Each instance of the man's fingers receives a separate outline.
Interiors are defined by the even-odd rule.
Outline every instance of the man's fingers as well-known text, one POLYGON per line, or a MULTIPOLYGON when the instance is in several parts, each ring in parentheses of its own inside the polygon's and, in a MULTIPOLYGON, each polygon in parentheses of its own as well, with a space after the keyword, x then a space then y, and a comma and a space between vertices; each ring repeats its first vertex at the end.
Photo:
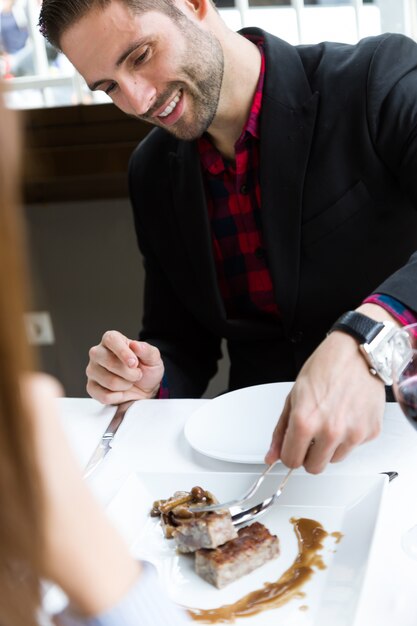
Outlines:
POLYGON ((161 361, 161 357, 160 352, 158 348, 146 342, 140 341, 130 341, 128 345, 131 351, 137 356, 141 363, 145 365, 150 367, 160 365, 161 361))
POLYGON ((297 468, 303 465, 310 447, 312 441, 314 437, 314 431, 309 423, 296 418, 298 416, 291 413, 287 428, 282 441, 280 458, 287 467, 297 468))
POLYGON ((87 379, 87 391, 91 396, 105 404, 116 404, 126 400, 134 400, 155 397, 159 389, 164 372, 164 367, 159 350, 146 342, 132 341, 117 331, 107 331, 103 336, 100 344, 91 348, 89 354, 90 360, 86 369, 87 379))
POLYGON ((108 375, 110 382, 113 377, 119 377, 123 378, 131 383, 137 382, 140 378, 141 373, 138 367, 132 368, 128 367, 115 355, 102 345, 100 345, 90 349, 90 360, 87 367, 86 372, 88 378, 92 378, 101 384, 106 386, 106 382, 102 377, 108 375))
POLYGON ((140 369, 137 368, 133 371, 117 362, 111 367, 103 367, 90 362, 86 370, 88 380, 92 380, 111 391, 124 391, 130 389, 132 385, 138 383, 141 379, 143 375, 140 369))
POLYGON ((138 368, 139 360, 129 346, 129 339, 117 331, 107 331, 103 336, 100 344, 91 348, 89 352, 90 359, 86 369, 87 381, 87 390, 90 395, 104 404, 116 404, 131 399, 137 399, 133 386, 139 382, 143 375, 142 371, 138 368))
POLYGON ((354 447, 353 445, 349 445, 345 443, 338 445, 333 455, 329 462, 335 463, 344 460, 354 447))
POLYGON ((291 412, 288 428, 284 438, 281 454, 281 458, 288 467, 298 467, 302 465, 310 473, 316 474, 322 472, 329 462, 334 462, 342 459, 355 447, 363 442, 366 438, 367 431, 365 425, 358 427, 349 412, 338 414, 336 408, 330 416, 319 407, 309 411, 301 405, 291 412))
POLYGON ((103 387, 93 380, 88 380, 87 387, 87 391, 91 397, 106 405, 116 405, 129 400, 134 400, 138 399, 135 389, 131 386, 129 390, 112 391, 104 387, 103 387))
MULTIPOLYGON (((118 331, 111 330, 105 332, 102 338, 101 344, 97 348, 105 346, 104 347, 114 355, 125 365, 130 368, 134 368, 137 367, 138 363, 137 355, 131 350, 130 346, 131 340, 118 331)), ((90 351, 90 359, 91 357, 91 350, 95 350, 93 347, 90 351)))
POLYGON ((281 452, 282 442, 287 428, 291 405, 290 393, 286 398, 283 410, 273 433, 270 447, 265 457, 265 463, 269 465, 273 463, 280 458, 281 452))
POLYGON ((309 473, 317 474, 323 471, 329 462, 340 462, 357 446, 377 436, 380 429, 377 422, 371 431, 365 424, 358 425, 348 413, 336 417, 334 410, 333 419, 329 418, 319 420, 320 414, 318 410, 310 413, 307 420, 304 415, 304 421, 301 417, 301 413, 293 412, 290 416, 288 427, 285 433, 281 449, 281 460, 289 467, 298 467, 302 465, 309 473))
POLYGON ((380 434, 382 425, 381 426, 381 420, 373 423, 371 428, 367 431, 358 429, 353 433, 350 433, 345 439, 335 450, 331 459, 331 463, 339 462, 343 460, 353 449, 359 445, 372 440, 380 434))
POLYGON ((323 471, 327 465, 332 460, 334 453, 336 444, 331 441, 324 441, 317 438, 315 438, 310 441, 303 463, 302 463, 307 472, 314 474, 317 474, 323 471))

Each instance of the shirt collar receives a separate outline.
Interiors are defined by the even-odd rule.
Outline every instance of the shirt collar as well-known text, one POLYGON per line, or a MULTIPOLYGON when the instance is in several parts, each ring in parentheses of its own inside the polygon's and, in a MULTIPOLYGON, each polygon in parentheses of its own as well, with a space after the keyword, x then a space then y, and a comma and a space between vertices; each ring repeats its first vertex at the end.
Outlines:
MULTIPOLYGON (((255 93, 247 120, 241 134, 235 144, 236 151, 242 148, 250 136, 259 139, 260 114, 261 111, 263 88, 265 73, 265 56, 263 48, 263 39, 248 37, 257 45, 261 54, 261 64, 260 73, 255 93)), ((226 166, 223 157, 210 140, 208 134, 205 133, 198 141, 198 147, 202 168, 210 173, 214 175, 224 171, 226 166)))

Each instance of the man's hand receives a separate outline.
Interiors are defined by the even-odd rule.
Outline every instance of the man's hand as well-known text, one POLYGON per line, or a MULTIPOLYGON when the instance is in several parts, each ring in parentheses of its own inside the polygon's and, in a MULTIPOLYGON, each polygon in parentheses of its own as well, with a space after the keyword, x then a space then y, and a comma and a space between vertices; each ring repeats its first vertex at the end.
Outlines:
POLYGON ((357 341, 345 333, 335 331, 324 340, 303 366, 289 395, 273 435, 271 447, 265 459, 268 464, 279 458, 289 467, 298 467, 303 465, 308 472, 317 473, 323 471, 327 463, 341 461, 355 446, 375 438, 380 431, 385 401, 385 391, 383 382, 378 377, 371 374, 365 361, 358 349, 357 341))
POLYGON ((158 349, 148 343, 129 339, 117 331, 107 331, 103 336, 100 344, 91 348, 89 353, 90 359, 86 372, 88 380, 87 385, 87 391, 94 398, 105 404, 117 404, 129 400, 150 399, 157 395, 164 372, 164 366, 158 349))

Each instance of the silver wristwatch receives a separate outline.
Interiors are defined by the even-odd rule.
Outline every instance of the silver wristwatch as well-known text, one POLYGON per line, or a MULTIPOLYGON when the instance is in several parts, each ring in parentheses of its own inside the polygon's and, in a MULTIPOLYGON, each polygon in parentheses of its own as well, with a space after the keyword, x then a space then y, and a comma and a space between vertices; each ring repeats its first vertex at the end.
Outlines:
POLYGON ((349 311, 341 316, 332 327, 330 331, 339 330, 349 334, 358 340, 359 344, 359 350, 366 360, 368 364, 370 372, 374 375, 378 375, 387 386, 391 386, 393 382, 393 376, 392 372, 393 362, 393 347, 392 338, 399 328, 391 321, 378 322, 356 311, 349 311))

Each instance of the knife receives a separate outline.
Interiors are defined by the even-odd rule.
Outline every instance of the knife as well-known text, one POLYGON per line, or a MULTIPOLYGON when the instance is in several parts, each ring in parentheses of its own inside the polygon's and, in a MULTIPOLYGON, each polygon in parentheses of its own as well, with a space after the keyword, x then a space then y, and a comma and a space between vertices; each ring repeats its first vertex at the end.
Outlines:
POLYGON ((83 478, 88 478, 92 473, 104 459, 112 447, 114 437, 117 431, 120 426, 127 411, 134 402, 135 401, 127 401, 118 405, 115 413, 106 430, 102 436, 98 445, 84 469, 83 478))

